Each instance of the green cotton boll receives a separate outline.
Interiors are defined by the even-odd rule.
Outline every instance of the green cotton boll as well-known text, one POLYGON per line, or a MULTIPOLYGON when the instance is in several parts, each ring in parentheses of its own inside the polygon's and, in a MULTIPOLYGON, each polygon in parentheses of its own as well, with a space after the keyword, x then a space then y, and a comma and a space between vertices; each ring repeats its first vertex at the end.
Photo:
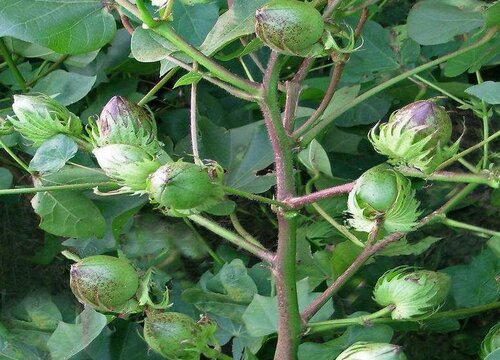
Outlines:
POLYGON ((143 108, 135 104, 120 96, 113 96, 104 107, 99 117, 95 123, 91 121, 89 133, 92 141, 96 147, 100 147, 112 144, 120 144, 137 146, 154 156, 160 151, 161 147, 157 139, 157 133, 156 124, 151 114, 143 108))
POLYGON ((55 100, 48 96, 43 94, 35 95, 14 95, 14 101, 12 108, 16 117, 8 117, 15 130, 19 132, 23 137, 32 142, 35 147, 39 146, 45 141, 58 134, 67 134, 65 135, 80 137, 83 129, 80 119, 66 108, 55 100))
POLYGON ((190 317, 181 313, 167 312, 165 313, 152 313, 145 318, 144 325, 144 339, 152 350, 169 359, 196 360, 200 359, 202 353, 209 349, 208 342, 217 328, 211 324, 207 325, 202 325, 197 323, 190 317))
POLYGON ((492 353, 499 349, 500 349, 500 322, 491 328, 485 337, 481 344, 480 357, 481 359, 485 359, 492 353))
POLYGON ((148 152, 139 147, 135 146, 119 144, 113 144, 94 149, 93 153, 96 158, 99 165, 108 177, 117 180, 122 187, 121 191, 127 192, 131 191, 140 194, 146 191, 148 177, 158 169, 161 165, 158 161, 154 160, 148 152))
POLYGON ((410 180, 386 164, 381 164, 366 171, 356 182, 356 184, 348 196, 348 211, 352 217, 348 221, 350 225, 358 231, 369 232, 372 230, 378 220, 383 220, 383 229, 389 233, 399 231, 409 231, 414 227, 420 213, 418 209, 419 203, 415 197, 415 192, 412 187, 410 180))
POLYGON ((391 314, 392 318, 396 320, 410 320, 421 319, 430 316, 442 305, 446 298, 450 288, 450 280, 449 276, 443 273, 425 270, 421 270, 406 266, 402 266, 388 271, 380 277, 375 286, 373 294, 376 302, 382 306, 394 305, 394 309, 391 314))
POLYGON ((201 207, 203 208, 213 204, 215 200, 221 200, 223 193, 218 182, 213 182, 205 167, 181 161, 166 163, 148 178, 148 182, 147 191, 152 202, 158 204, 163 208, 175 210, 188 210, 201 207))
POLYGON ((401 347, 396 345, 385 343, 356 342, 341 353, 335 360, 407 360, 407 358, 402 351, 401 347))
POLYGON ((305 52, 309 52, 316 44, 323 48, 323 46, 317 43, 321 40, 325 27, 323 19, 319 11, 311 5, 301 1, 293 0, 276 0, 268 3, 256 11, 255 20, 255 27, 256 35, 267 45, 278 52, 285 54, 300 56, 305 52))
POLYGON ((389 163, 396 165, 403 165, 416 168, 427 174, 433 172, 439 165, 457 152, 459 144, 459 140, 450 146, 446 146, 451 139, 452 131, 452 123, 450 117, 443 108, 430 101, 425 100, 412 103, 394 112, 387 123, 377 125, 370 130, 369 137, 376 151, 389 157, 389 163))
POLYGON ((70 275, 70 286, 73 293, 80 302, 97 310, 104 311, 114 311, 119 312, 129 301, 133 300, 139 286, 139 278, 137 272, 127 260, 110 256, 102 255, 98 255, 85 258, 71 266, 70 275))

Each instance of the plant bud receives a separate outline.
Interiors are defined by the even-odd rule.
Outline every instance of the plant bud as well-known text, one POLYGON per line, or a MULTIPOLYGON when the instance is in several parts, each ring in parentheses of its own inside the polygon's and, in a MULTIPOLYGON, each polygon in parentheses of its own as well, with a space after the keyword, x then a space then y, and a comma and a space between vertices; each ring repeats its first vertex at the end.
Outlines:
POLYGON ((156 124, 150 113, 149 113, 141 107, 119 96, 114 96, 104 107, 96 123, 90 123, 90 134, 93 142, 96 146, 100 147, 112 144, 120 144, 137 146, 154 156, 161 149, 157 137, 156 124))
POLYGON ((82 131, 82 125, 80 119, 66 108, 55 100, 48 96, 43 94, 36 95, 15 95, 12 107, 16 116, 8 118, 16 130, 27 139, 33 142, 34 146, 39 146, 45 141, 58 134, 66 134, 72 136, 80 136, 82 131))
POLYGON ((349 221, 350 225, 359 231, 370 232, 378 219, 383 220, 383 229, 388 232, 405 231, 411 230, 420 213, 418 210, 419 203, 415 198, 415 191, 412 189, 410 180, 386 164, 382 164, 368 170, 357 180, 353 190, 349 193, 348 202, 348 210, 352 217, 349 221))
POLYGON ((416 101, 394 112, 387 123, 375 126, 369 133, 369 138, 376 150, 382 154, 388 156, 390 164, 400 164, 414 167, 428 174, 435 170, 440 164, 455 154, 458 149, 458 141, 451 146, 446 147, 452 136, 452 126, 451 119, 443 108, 430 101, 416 101))
POLYGON ((114 311, 119 312, 135 295, 139 286, 139 279, 135 270, 127 260, 110 256, 102 255, 98 255, 85 258, 71 266, 70 275, 70 285, 73 293, 81 303, 88 305, 100 311, 114 311))
POLYGON ((222 198, 221 190, 218 184, 213 182, 204 167, 190 163, 179 161, 169 163, 162 166, 148 178, 148 183, 147 190, 152 201, 167 209, 182 210, 187 210, 206 206, 213 203, 214 199, 218 199, 222 198))
POLYGON ((494 353, 500 356, 500 323, 498 323, 492 327, 486 336, 481 344, 480 357, 482 359, 493 360, 497 357, 489 356, 494 353))
POLYGON ((407 358, 402 351, 400 346, 386 343, 378 343, 356 342, 341 353, 335 360, 406 360, 407 358))
POLYGON ((132 191, 137 193, 141 193, 145 192, 148 177, 160 167, 160 163, 154 160, 150 154, 138 147, 129 145, 117 144, 113 144, 94 149, 93 152, 100 166, 104 171, 106 175, 118 181, 121 186, 123 191, 132 191))
POLYGON ((394 309, 391 314, 392 318, 396 320, 411 320, 417 318, 424 318, 430 315, 440 307, 446 298, 450 287, 450 280, 449 276, 443 273, 425 270, 417 270, 408 266, 403 266, 388 271, 384 275, 380 277, 374 289, 374 300, 382 306, 394 305, 394 309))
POLYGON ((173 312, 149 314, 145 319, 144 326, 144 338, 151 349, 169 359, 196 360, 200 359, 201 354, 208 348, 208 339, 212 336, 215 329, 210 325, 206 326, 198 324, 191 318, 185 314, 173 312))
POLYGON ((302 54, 310 52, 311 48, 320 41, 325 27, 323 19, 319 11, 311 5, 301 1, 293 0, 275 0, 268 3, 256 11, 255 17, 256 21, 255 28, 257 36, 267 45, 278 52, 290 55, 302 56, 302 54))

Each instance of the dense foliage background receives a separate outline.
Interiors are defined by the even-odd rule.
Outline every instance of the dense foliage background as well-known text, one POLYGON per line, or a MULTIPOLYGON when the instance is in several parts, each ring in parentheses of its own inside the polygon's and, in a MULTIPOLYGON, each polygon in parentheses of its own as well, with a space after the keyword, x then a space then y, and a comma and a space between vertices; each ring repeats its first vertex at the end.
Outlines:
MULTIPOLYGON (((142 339, 141 315, 113 319, 94 311, 85 313, 68 288, 70 261, 59 253, 68 249, 82 257, 121 252, 141 271, 154 266, 157 288, 169 286, 172 310, 188 314, 197 320, 202 312, 218 323, 217 337, 225 353, 236 359, 271 359, 276 342, 276 299, 268 266, 186 219, 164 216, 143 196, 99 196, 88 190, 0 195, 0 359, 73 359, 77 360, 158 359, 142 339)), ((358 45, 344 69, 338 88, 323 117, 336 118, 304 149, 297 149, 296 174, 301 194, 314 173, 321 173, 314 184, 319 189, 355 180, 369 168, 386 160, 367 141, 367 133, 376 122, 387 119, 391 112, 415 100, 439 97, 454 122, 453 140, 460 137, 463 150, 485 139, 484 118, 489 119, 488 135, 498 131, 500 37, 494 36, 477 48, 393 84, 359 102, 359 95, 409 70, 471 44, 483 37, 487 22, 499 22, 498 11, 485 18, 485 9, 493 3, 474 0, 380 1, 346 1, 341 20, 355 28, 361 8, 369 8, 369 18, 358 45)), ((201 77, 176 67, 171 56, 188 63, 192 62, 169 42, 141 26, 140 22, 112 1, 28 1, 0 0, 0 119, 12 115, 13 94, 44 93, 52 96, 83 120, 98 114, 112 96, 119 95, 148 106, 154 114, 162 143, 173 159, 191 159, 192 152, 189 131, 190 85, 201 77)), ((358 311, 372 312, 378 309, 372 298, 372 287, 386 270, 405 263, 448 273, 453 283, 444 309, 469 308, 499 301, 500 242, 500 190, 480 185, 449 216, 464 228, 437 223, 417 231, 376 257, 351 279, 314 320, 346 317, 358 311)), ((217 161, 226 170, 225 185, 272 198, 274 182, 272 149, 257 105, 235 97, 202 79, 197 88, 200 157, 217 161)), ((444 318, 418 323, 355 325, 305 337, 299 349, 299 359, 334 359, 344 348, 357 341, 391 342, 402 346, 409 359, 476 359, 483 337, 499 318, 492 310, 466 319, 444 318)), ((186 41, 214 58, 236 74, 260 82, 271 49, 254 42, 254 12, 265 0, 178 0, 174 2, 172 26, 186 41)), ((33 178, 3 150, 0 159, 0 189, 107 181, 91 155, 65 135, 35 149, 16 132, 0 137, 34 172, 33 178)), ((297 262, 299 303, 305 306, 348 266, 360 251, 309 205, 299 217, 297 262)), ((221 226, 232 226, 228 214, 234 209, 241 225, 270 250, 276 246, 277 225, 272 209, 266 204, 231 196, 220 216, 212 216, 221 226)), ((327 57, 316 60, 302 86, 297 122, 305 121, 324 96, 334 63, 327 57)), ((458 184, 413 179, 424 214, 438 207, 457 190, 458 184)), ((319 202, 328 215, 344 223, 347 195, 319 202)), ((291 56, 281 74, 282 81, 290 79, 302 61, 291 56)), ((498 141, 489 143, 490 169, 498 169, 498 141)), ((474 167, 483 160, 482 148, 466 156, 465 167, 474 167)), ((450 169, 464 169, 456 163, 450 169)))

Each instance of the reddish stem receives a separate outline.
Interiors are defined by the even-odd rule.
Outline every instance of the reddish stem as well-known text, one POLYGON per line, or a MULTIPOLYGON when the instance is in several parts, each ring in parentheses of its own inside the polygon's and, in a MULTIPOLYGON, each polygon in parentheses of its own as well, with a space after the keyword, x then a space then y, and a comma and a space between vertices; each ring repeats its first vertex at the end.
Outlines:
POLYGON ((304 206, 327 198, 344 194, 349 193, 353 188, 356 182, 353 182, 325 189, 309 194, 298 197, 288 199, 284 202, 291 208, 299 208, 304 206))

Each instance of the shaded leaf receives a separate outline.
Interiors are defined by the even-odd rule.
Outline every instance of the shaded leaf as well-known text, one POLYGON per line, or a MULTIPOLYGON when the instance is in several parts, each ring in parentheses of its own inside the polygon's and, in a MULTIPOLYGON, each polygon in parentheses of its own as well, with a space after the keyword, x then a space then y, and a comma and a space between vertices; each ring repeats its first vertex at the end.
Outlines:
POLYGON ((500 104, 500 82, 486 81, 480 84, 472 86, 465 90, 465 92, 471 95, 475 96, 484 101, 490 104, 495 105, 500 104))
POLYGON ((37 150, 34 156, 30 162, 29 167, 33 170, 44 173, 57 171, 63 167, 66 163, 69 160, 76 154, 78 147, 75 141, 67 136, 62 134, 59 134, 44 142, 37 150))

